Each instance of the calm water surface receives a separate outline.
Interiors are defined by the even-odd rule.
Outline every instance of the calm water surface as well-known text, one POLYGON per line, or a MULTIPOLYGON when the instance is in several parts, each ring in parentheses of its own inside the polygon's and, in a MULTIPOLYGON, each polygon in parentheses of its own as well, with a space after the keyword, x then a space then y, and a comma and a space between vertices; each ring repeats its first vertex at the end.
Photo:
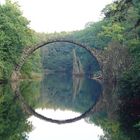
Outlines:
POLYGON ((140 136, 140 132, 135 125, 140 121, 139 108, 132 96, 130 101, 128 100, 128 96, 124 96, 116 94, 117 91, 115 86, 109 85, 104 84, 103 86, 97 81, 86 78, 82 78, 74 77, 67 75, 54 74, 56 75, 49 75, 45 76, 41 81, 39 80, 34 81, 28 80, 21 81, 16 83, 10 83, 6 85, 1 85, 0 88, 0 140, 22 140, 26 139, 33 140, 58 140, 56 139, 67 140, 75 139, 84 140, 138 140, 140 136), (71 123, 62 124, 52 123, 50 121, 46 121, 46 117, 52 120, 60 121, 79 117, 77 116, 83 115, 79 120, 71 123), (87 117, 83 116, 84 112, 88 112, 87 117), (89 113, 87 110, 90 108, 89 113))
MULTIPOLYGON (((73 118, 82 114, 83 113, 95 103, 99 98, 102 92, 101 86, 98 82, 88 79, 81 78, 75 77, 71 78, 70 76, 64 75, 49 75, 45 77, 41 83, 40 88, 41 89, 40 96, 38 99, 38 107, 35 108, 36 112, 53 119, 62 120, 73 118)), ((51 124, 53 123, 43 121, 33 116, 31 116, 28 120, 32 122, 33 126, 33 131, 29 133, 29 140, 47 139, 54 140, 59 139, 63 140, 68 139, 68 140, 78 138, 76 139, 84 140, 89 139, 99 140, 100 136, 103 135, 103 130, 98 126, 88 120, 88 118, 75 122, 67 124, 60 125, 56 124, 51 124)))

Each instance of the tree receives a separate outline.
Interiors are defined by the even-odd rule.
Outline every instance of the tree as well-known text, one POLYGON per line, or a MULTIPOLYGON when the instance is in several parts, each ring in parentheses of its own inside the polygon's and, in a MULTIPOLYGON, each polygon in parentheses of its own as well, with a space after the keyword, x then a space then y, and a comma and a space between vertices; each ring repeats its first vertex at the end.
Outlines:
POLYGON ((9 0, 6 0, 6 2, 4 5, 0 5, 0 59, 1 57, 0 64, 0 69, 1 67, 0 74, 2 79, 7 79, 9 78, 14 65, 16 65, 23 49, 27 46, 29 46, 34 43, 35 43, 35 36, 33 31, 28 27, 29 23, 29 21, 24 17, 23 17, 21 12, 17 3, 13 3, 9 0))

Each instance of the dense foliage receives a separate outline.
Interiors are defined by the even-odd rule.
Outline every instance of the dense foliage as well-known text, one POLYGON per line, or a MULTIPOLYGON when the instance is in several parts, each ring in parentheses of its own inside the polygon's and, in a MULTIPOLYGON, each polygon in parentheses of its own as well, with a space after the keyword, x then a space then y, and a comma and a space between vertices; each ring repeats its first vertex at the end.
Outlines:
POLYGON ((72 73, 73 67, 73 63, 74 59, 73 54, 73 49, 75 49, 76 53, 76 58, 78 57, 80 60, 85 73, 87 74, 91 74, 99 69, 99 66, 96 60, 92 58, 92 56, 84 50, 77 47, 76 49, 75 46, 67 43, 54 43, 56 44, 47 45, 46 47, 42 48, 42 60, 43 68, 46 69, 46 72, 50 70, 50 71, 61 72, 72 73))
MULTIPOLYGON (((6 2, 6 4, 2 5, 0 5, 0 46, 0 79, 8 79, 14 66, 18 63, 19 58, 24 48, 31 45, 31 44, 35 43, 36 39, 33 31, 28 27, 29 23, 29 21, 24 17, 22 15, 21 11, 20 11, 18 6, 16 3, 12 3, 8 0, 6 2)), ((32 65, 31 63, 35 57, 34 57, 30 60, 28 60, 27 65, 25 64, 23 68, 23 73, 29 74, 29 71, 32 70, 32 65)))
MULTIPOLYGON (((123 56, 127 57, 123 64, 123 66, 126 65, 125 67, 118 70, 117 71, 118 73, 119 85, 120 105, 120 113, 119 117, 120 121, 120 129, 123 129, 125 134, 130 138, 126 138, 128 139, 133 139, 133 140, 137 139, 139 134, 139 130, 138 129, 139 125, 137 125, 140 120, 140 116, 139 118, 140 113, 138 108, 140 107, 139 103, 140 101, 140 84, 139 80, 140 72, 140 33, 140 1, 138 0, 119 0, 105 7, 106 8, 102 12, 106 15, 105 16, 104 20, 108 23, 104 26, 102 26, 103 30, 104 31, 100 33, 101 36, 105 36, 109 38, 110 38, 110 42, 117 42, 120 44, 118 48, 122 48, 125 47, 125 49, 128 53, 127 56, 123 50, 123 54, 120 50, 119 53, 119 57, 117 60, 118 64, 124 60, 122 56, 123 56)), ((113 46, 108 48, 111 49, 107 52, 112 52, 114 55, 116 51, 113 52, 114 48, 113 46)), ((112 135, 109 139, 114 139, 112 135)), ((110 59, 110 61, 108 62, 110 62, 114 59, 110 59)), ((109 135, 109 131, 107 130, 107 131, 109 135)), ((116 57, 115 54, 114 57, 116 57)), ((119 139, 121 138, 116 138, 119 139)))

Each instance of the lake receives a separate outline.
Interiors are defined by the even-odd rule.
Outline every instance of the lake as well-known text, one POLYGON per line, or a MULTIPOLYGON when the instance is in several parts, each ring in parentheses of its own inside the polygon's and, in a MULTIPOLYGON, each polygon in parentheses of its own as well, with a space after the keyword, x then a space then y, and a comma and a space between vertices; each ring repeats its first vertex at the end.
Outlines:
MULTIPOLYGON (((117 92, 116 87, 112 85, 106 85, 108 84, 101 85, 100 81, 93 80, 85 77, 83 78, 73 76, 65 74, 56 74, 44 75, 43 80, 23 80, 17 83, 10 83, 5 85, 1 85, 0 90, 1 95, 0 102, 0 139, 5 140, 18 140, 22 139, 37 140, 55 140, 59 139, 64 140, 76 139, 85 140, 131 140, 131 136, 132 137, 138 138, 139 132, 133 127, 131 127, 139 118, 137 114, 132 115, 130 116, 129 112, 126 108, 130 108, 124 104, 120 105, 122 98, 116 94, 112 94, 117 92), (127 134, 130 130, 134 133, 127 134), (125 122, 127 122, 127 127, 125 122)), ((131 114, 133 111, 131 109, 131 114)), ((123 100, 124 103, 124 97, 123 100)))
MULTIPOLYGON (((101 86, 101 85, 95 81, 89 79, 85 79, 76 77, 71 78, 70 76, 64 75, 56 76, 58 75, 47 75, 41 83, 41 95, 39 99, 39 105, 36 110, 36 111, 45 116, 55 119, 59 120, 63 120, 73 118, 80 115, 82 113, 83 113, 93 105, 99 98, 101 93, 102 93, 101 86)), ((45 122, 32 116, 29 119, 33 124, 35 128, 29 135, 29 139, 32 140, 43 139, 47 139, 54 140, 59 139, 63 140, 68 139, 68 140, 77 138, 82 140, 91 139, 99 140, 99 136, 104 134, 101 128, 89 122, 85 119, 83 119, 79 121, 67 124, 62 125, 54 124, 47 122, 45 122)))

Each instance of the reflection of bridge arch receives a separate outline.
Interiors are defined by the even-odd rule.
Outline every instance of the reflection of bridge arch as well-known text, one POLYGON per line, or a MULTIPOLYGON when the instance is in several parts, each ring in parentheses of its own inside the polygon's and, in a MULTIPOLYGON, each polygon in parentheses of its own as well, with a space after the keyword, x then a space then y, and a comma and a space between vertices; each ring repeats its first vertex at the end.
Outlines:
POLYGON ((68 119, 63 120, 59 120, 51 118, 49 118, 36 112, 32 107, 28 105, 28 104, 23 97, 20 92, 19 85, 19 83, 17 82, 14 83, 13 81, 12 88, 14 93, 16 97, 20 102, 22 108, 27 114, 32 115, 42 120, 52 123, 61 124, 72 123, 80 120, 90 116, 91 115, 96 112, 96 107, 98 104, 98 100, 99 102, 100 98, 86 111, 82 114, 76 117, 68 119))
POLYGON ((34 46, 35 47, 26 48, 24 49, 18 64, 16 65, 11 77, 12 80, 16 80, 19 72, 20 72, 20 70, 23 64, 25 63, 26 59, 38 49, 46 45, 59 42, 70 43, 80 47, 84 49, 91 54, 91 56, 95 58, 99 64, 101 70, 101 63, 100 59, 99 54, 100 51, 94 48, 91 48, 85 45, 72 40, 62 39, 55 39, 53 40, 49 40, 45 42, 43 42, 39 44, 34 46))

